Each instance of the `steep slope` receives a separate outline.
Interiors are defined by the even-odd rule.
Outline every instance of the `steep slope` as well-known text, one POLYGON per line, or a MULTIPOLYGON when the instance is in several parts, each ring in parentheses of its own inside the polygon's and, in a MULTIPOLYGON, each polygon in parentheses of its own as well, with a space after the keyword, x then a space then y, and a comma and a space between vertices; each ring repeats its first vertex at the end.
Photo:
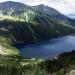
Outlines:
POLYGON ((42 4, 41 5, 33 6, 34 9, 42 14, 44 14, 44 16, 48 16, 54 19, 60 19, 66 21, 67 21, 67 17, 62 14, 58 11, 57 10, 50 7, 46 6, 42 4))
POLYGON ((60 36, 66 35, 73 34, 75 33, 75 27, 71 27, 73 26, 67 24, 63 21, 59 20, 61 21, 50 20, 49 18, 45 17, 41 17, 40 15, 32 18, 29 16, 31 16, 34 14, 29 15, 27 16, 29 20, 25 21, 20 21, 8 20, 4 20, 0 21, 0 36, 4 37, 5 38, 9 38, 9 43, 10 41, 9 45, 10 43, 11 45, 11 40, 13 43, 12 44, 17 43, 27 43, 25 44, 30 43, 37 42, 37 41, 50 39, 53 38, 60 36), (30 20, 29 18, 30 17, 30 20))
POLYGON ((58 11, 56 9, 40 4, 42 5, 33 6, 32 8, 39 12, 39 14, 40 12, 42 16, 44 13, 44 16, 47 16, 52 19, 57 20, 59 20, 57 21, 61 20, 67 23, 67 24, 71 24, 71 25, 75 26, 75 20, 66 16, 62 14, 58 11))
MULTIPOLYGON (((31 7, 23 4, 22 3, 14 2, 9 2, 11 1, 8 2, 0 3, 0 10, 2 14, 1 16, 0 14, 0 38, 1 40, 0 45, 4 46, 2 47, 7 47, 9 50, 9 46, 11 51, 12 51, 12 48, 11 46, 15 44, 22 43, 28 44, 36 42, 43 40, 46 40, 61 36, 66 35, 68 35, 75 34, 75 27, 71 25, 70 20, 65 16, 60 13, 56 10, 52 8, 46 7, 48 6, 40 5, 35 7, 31 7), (13 10, 13 11, 11 10, 12 8, 13 10)), ((19 54, 18 50, 16 50, 13 46, 13 49, 17 51, 18 52, 13 51, 17 54, 17 53, 19 54)))
POLYGON ((67 20, 68 18, 60 13, 56 10, 52 8, 42 5, 40 5, 32 7, 25 5, 21 3, 8 1, 9 2, 6 2, 0 3, 0 10, 7 13, 11 10, 9 9, 14 9, 14 12, 20 12, 18 13, 13 13, 13 16, 11 13, 10 15, 8 14, 4 15, 6 14, 1 15, 0 18, 1 22, 0 20, 0 31, 1 35, 0 36, 10 38, 12 41, 13 39, 13 42, 17 43, 21 42, 25 43, 29 43, 36 42, 36 41, 48 39, 63 35, 67 35, 75 32, 75 28, 71 26, 70 22, 67 20), (21 34, 21 38, 20 36, 21 34))

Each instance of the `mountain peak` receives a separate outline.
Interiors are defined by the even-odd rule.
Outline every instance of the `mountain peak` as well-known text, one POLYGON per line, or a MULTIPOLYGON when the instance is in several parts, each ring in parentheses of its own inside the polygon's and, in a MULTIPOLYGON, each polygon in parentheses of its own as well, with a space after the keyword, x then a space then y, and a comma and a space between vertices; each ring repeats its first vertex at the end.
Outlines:
POLYGON ((36 6, 42 6, 42 7, 46 5, 43 4, 38 5, 36 6))
POLYGON ((30 6, 24 4, 19 2, 9 1, 4 2, 0 3, 0 10, 7 11, 12 8, 12 9, 21 10, 25 9, 26 8, 30 8, 30 6))
POLYGON ((12 1, 4 1, 6 2, 1 2, 0 4, 5 4, 8 3, 6 4, 10 3, 8 4, 17 3, 23 4, 23 3, 12 1))

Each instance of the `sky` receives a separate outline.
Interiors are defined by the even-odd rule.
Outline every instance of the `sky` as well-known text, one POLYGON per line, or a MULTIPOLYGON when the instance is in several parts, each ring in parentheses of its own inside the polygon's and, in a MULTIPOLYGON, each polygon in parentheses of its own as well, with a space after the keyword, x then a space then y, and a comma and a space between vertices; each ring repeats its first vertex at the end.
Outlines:
POLYGON ((62 13, 67 15, 68 14, 74 14, 75 12, 75 0, 0 0, 0 2, 10 1, 14 1, 24 3, 28 5, 32 5, 31 6, 35 5, 44 4, 48 6, 52 7, 56 9, 62 13))

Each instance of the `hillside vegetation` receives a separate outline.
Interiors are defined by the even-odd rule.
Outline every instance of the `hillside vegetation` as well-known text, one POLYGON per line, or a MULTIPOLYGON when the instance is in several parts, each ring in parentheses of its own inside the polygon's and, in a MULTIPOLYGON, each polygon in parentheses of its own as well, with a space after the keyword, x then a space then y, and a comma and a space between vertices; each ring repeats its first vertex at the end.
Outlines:
POLYGON ((69 52, 63 53, 58 56, 56 56, 58 57, 51 60, 49 58, 48 60, 40 59, 24 59, 18 56, 12 57, 13 56, 8 57, 10 56, 3 56, 1 57, 0 55, 0 61, 1 59, 0 64, 0 75, 24 75, 22 74, 27 75, 50 75, 48 74, 53 75, 69 75, 75 72, 75 51, 71 51, 73 52, 69 52))

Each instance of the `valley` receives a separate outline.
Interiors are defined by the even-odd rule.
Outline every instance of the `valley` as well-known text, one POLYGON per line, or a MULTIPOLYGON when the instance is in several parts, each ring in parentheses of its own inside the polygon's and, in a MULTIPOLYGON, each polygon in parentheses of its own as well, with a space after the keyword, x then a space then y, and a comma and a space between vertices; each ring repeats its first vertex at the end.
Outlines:
POLYGON ((10 1, 6 1, 8 2, 4 2, 0 3, 0 75, 66 75, 71 73, 69 72, 75 69, 75 32, 75 20, 64 15, 55 9, 48 6, 42 4, 34 6, 30 6, 22 3, 10 1))

